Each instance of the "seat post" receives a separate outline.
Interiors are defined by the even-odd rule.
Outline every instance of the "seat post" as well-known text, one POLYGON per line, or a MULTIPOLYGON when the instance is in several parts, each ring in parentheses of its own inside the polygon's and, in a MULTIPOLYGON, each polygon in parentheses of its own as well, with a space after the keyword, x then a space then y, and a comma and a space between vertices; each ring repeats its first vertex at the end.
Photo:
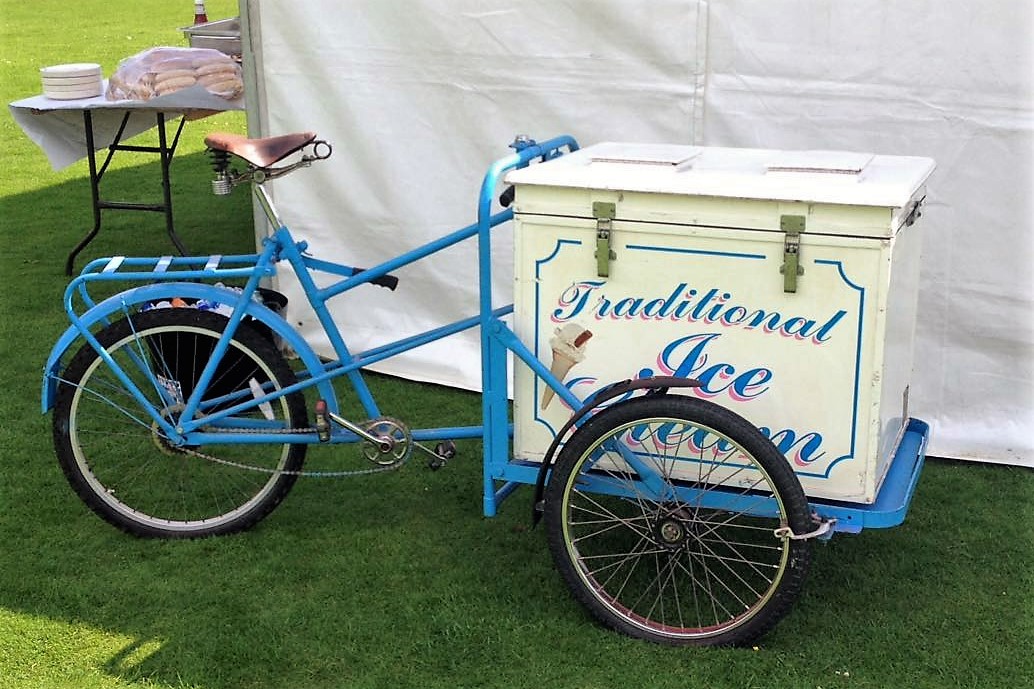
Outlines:
POLYGON ((261 183, 252 183, 253 192, 267 218, 273 227, 274 231, 280 229, 284 225, 278 214, 268 193, 261 183))

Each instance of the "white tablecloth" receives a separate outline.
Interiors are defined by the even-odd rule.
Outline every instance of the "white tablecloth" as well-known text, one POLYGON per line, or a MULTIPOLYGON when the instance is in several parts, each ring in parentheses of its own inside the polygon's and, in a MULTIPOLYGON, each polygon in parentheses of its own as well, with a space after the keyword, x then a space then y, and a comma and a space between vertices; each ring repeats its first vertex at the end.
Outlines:
POLYGON ((9 106, 12 116, 29 138, 43 150, 54 170, 62 169, 87 156, 87 148, 83 111, 91 110, 95 150, 102 150, 110 146, 127 111, 131 115, 122 136, 124 140, 153 128, 157 123, 156 114, 160 112, 171 118, 178 116, 230 110, 244 110, 244 99, 240 98, 230 101, 211 94, 199 85, 178 92, 145 101, 109 101, 103 96, 73 100, 53 100, 40 95, 13 102, 9 106))

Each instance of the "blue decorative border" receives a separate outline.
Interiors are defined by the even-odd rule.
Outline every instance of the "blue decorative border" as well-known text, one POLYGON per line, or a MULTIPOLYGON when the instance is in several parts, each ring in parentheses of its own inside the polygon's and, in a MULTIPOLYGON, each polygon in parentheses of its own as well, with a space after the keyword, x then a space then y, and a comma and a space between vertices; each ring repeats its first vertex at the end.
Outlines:
MULTIPOLYGON (((858 292, 858 304, 854 383, 850 443, 849 452, 835 459, 828 464, 824 473, 810 472, 794 469, 797 475, 828 480, 834 467, 842 461, 854 458, 857 444, 858 413, 860 390, 865 297, 866 289, 846 276, 842 262, 838 260, 816 259, 813 264, 835 266, 841 279, 849 288, 858 292)), ((540 307, 541 301, 540 296, 542 268, 559 254, 564 245, 581 246, 583 242, 579 240, 558 239, 551 253, 547 256, 535 261, 534 354, 539 358, 540 307)), ((711 256, 755 260, 767 260, 769 256, 761 254, 742 253, 629 244, 623 248, 633 250, 711 256)), ((537 403, 534 407, 534 420, 542 424, 555 436, 557 431, 544 419, 540 417, 537 403)), ((539 399, 539 380, 536 376, 533 386, 533 402, 539 399)))
POLYGON ((852 289, 858 292, 858 316, 855 359, 855 375, 853 397, 850 449, 848 454, 840 456, 829 463, 824 474, 805 472, 795 472, 802 476, 808 476, 828 479, 834 466, 842 461, 855 458, 857 434, 861 371, 861 354, 862 350, 865 304, 865 288, 851 281, 846 275, 842 262, 838 260, 816 259, 813 264, 835 266, 842 281, 852 289))
POLYGON ((679 253, 699 255, 727 257, 764 260, 768 258, 765 254, 753 254, 687 249, 668 247, 661 247, 629 244, 625 246, 626 249, 674 253, 679 253))

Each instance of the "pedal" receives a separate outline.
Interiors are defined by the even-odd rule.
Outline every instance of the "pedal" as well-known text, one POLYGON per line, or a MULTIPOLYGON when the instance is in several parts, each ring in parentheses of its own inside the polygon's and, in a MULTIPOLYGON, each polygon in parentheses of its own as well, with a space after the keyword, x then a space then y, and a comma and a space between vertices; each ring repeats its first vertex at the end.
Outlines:
POLYGON ((445 466, 449 460, 455 457, 457 453, 455 443, 451 440, 438 442, 433 450, 416 442, 416 447, 425 453, 430 457, 427 463, 428 468, 435 471, 445 466))
POLYGON ((331 435, 331 430, 326 401, 320 398, 315 404, 314 412, 315 420, 315 426, 317 433, 320 442, 329 442, 331 435))

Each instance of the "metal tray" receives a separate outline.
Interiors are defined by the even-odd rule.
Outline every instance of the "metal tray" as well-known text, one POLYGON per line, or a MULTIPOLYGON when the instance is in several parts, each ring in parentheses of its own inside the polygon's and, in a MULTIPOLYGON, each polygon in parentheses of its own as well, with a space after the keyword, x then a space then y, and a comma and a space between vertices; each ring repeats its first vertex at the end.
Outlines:
POLYGON ((181 30, 187 38, 191 48, 209 48, 218 50, 229 55, 242 55, 241 29, 239 16, 181 28, 181 30))

